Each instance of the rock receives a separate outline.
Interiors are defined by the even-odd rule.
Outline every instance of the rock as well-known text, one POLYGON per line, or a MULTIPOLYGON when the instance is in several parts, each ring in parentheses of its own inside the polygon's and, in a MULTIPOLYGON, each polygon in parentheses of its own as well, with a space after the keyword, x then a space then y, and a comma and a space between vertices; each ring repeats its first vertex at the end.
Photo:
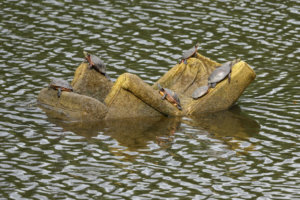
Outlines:
POLYGON ((67 119, 71 121, 73 120, 78 121, 82 121, 86 120, 91 121, 95 121, 103 119, 106 115, 108 111, 107 107, 99 101, 93 98, 83 95, 78 94, 73 92, 62 92, 60 98, 57 97, 57 91, 49 88, 45 88, 40 91, 38 98, 38 103, 45 109, 49 112, 53 111, 57 112, 55 117, 62 119, 67 119))
POLYGON ((71 116, 72 118, 81 120, 85 118, 98 120, 102 119, 109 120, 109 119, 143 117, 172 116, 189 116, 207 112, 215 112, 227 109, 234 104, 246 88, 255 78, 255 73, 248 64, 242 61, 238 62, 232 67, 231 80, 229 84, 227 78, 217 84, 215 88, 210 88, 206 95, 196 100, 192 99, 192 94, 196 88, 207 84, 210 73, 220 64, 205 57, 197 53, 196 57, 187 59, 187 64, 182 63, 176 65, 172 68, 152 86, 149 85, 137 76, 129 73, 124 73, 118 78, 114 84, 101 74, 93 70, 88 69, 88 64, 82 63, 76 70, 72 83, 73 89, 77 93, 63 92, 61 98, 57 98, 57 92, 49 89, 43 89, 40 93, 38 99, 41 104, 48 105, 53 109, 71 116), (168 88, 176 92, 181 102, 182 112, 166 100, 162 100, 157 86, 158 82, 163 88, 168 88))
POLYGON ((188 59, 188 63, 186 66, 184 63, 178 64, 170 70, 152 86, 156 89, 159 82, 164 87, 172 89, 179 95, 182 106, 186 112, 185 115, 196 115, 205 112, 215 112, 227 109, 235 103, 249 84, 255 79, 256 75, 252 68, 246 63, 242 61, 238 62, 232 67, 231 80, 229 84, 227 78, 217 84, 216 88, 210 88, 207 95, 196 100, 192 99, 192 94, 197 88, 208 84, 208 77, 216 67, 222 65, 197 53, 197 57, 188 59))
POLYGON ((193 57, 188 59, 187 64, 181 63, 176 65, 172 68, 165 74, 154 84, 154 88, 157 88, 157 84, 160 83, 161 86, 168 88, 182 95, 190 98, 195 89, 203 85, 207 85, 208 78, 212 71, 220 64, 205 57, 197 53, 195 58, 193 57))
POLYGON ((159 116, 163 115, 168 116, 177 116, 181 114, 177 111, 178 109, 165 100, 162 100, 158 90, 155 90, 141 79, 137 76, 129 73, 124 73, 118 78, 111 91, 105 100, 106 105, 110 108, 107 118, 123 118, 136 117, 155 116, 159 116))
POLYGON ((93 69, 89 69, 89 67, 87 63, 82 63, 76 70, 74 76, 74 78, 71 84, 75 92, 84 95, 94 98, 102 102, 104 102, 104 100, 107 95, 110 91, 112 86, 113 86, 113 82, 107 79, 105 76, 93 69))

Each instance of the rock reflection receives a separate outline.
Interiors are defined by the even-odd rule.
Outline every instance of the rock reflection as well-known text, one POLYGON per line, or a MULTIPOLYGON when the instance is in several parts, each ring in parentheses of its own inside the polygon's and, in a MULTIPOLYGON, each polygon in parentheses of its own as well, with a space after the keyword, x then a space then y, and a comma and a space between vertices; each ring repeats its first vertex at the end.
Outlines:
POLYGON ((63 128, 65 132, 66 131, 70 131, 82 136, 86 137, 88 139, 95 137, 101 132, 102 132, 106 135, 110 136, 118 142, 122 146, 127 147, 126 151, 134 151, 147 148, 150 141, 156 142, 159 146, 164 147, 169 146, 173 140, 174 135, 175 131, 179 128, 181 119, 179 118, 156 117, 138 118, 118 119, 114 120, 96 121, 98 122, 91 121, 71 122, 62 114, 46 108, 44 107, 40 107, 44 110, 48 117, 48 120, 63 128))
POLYGON ((254 144, 251 142, 249 142, 249 137, 253 136, 259 133, 260 125, 253 119, 249 116, 242 112, 239 106, 236 105, 229 110, 224 111, 215 113, 211 113, 200 115, 191 119, 190 121, 186 120, 185 123, 194 126, 199 127, 199 129, 203 129, 211 134, 215 138, 222 141, 229 146, 229 148, 243 154, 254 149, 254 144))
POLYGON ((158 138, 165 138, 172 137, 175 132, 180 125, 180 118, 175 118, 158 117, 154 118, 142 118, 126 119, 106 122, 110 127, 106 134, 108 134, 115 139, 122 145, 128 147, 129 150, 136 150, 140 149, 145 148, 150 141, 154 141, 156 142, 158 138))
POLYGON ((254 149, 254 143, 249 141, 249 137, 258 134, 260 126, 256 121, 241 111, 241 109, 237 106, 235 106, 229 110, 215 113, 202 114, 189 120, 178 118, 155 117, 141 118, 134 118, 103 121, 94 122, 90 121, 78 122, 70 122, 59 113, 47 109, 43 107, 42 108, 46 113, 50 121, 61 127, 66 131, 70 131, 89 139, 96 138, 101 131, 104 135, 109 136, 117 141, 120 146, 126 147, 127 148, 113 147, 109 146, 109 151, 118 156, 124 156, 128 159, 130 157, 134 157, 130 151, 143 151, 144 153, 151 141, 157 144, 164 149, 170 149, 174 140, 174 134, 179 127, 182 121, 187 124, 206 131, 213 137, 225 143, 230 149, 235 150, 238 154, 243 154, 254 149))

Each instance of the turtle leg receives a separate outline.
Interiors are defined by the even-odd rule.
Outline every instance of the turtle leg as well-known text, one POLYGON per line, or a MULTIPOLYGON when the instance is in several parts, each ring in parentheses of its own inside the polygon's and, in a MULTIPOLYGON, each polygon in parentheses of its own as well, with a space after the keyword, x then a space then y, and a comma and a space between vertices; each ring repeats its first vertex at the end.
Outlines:
POLYGON ((231 81, 231 71, 228 75, 228 83, 232 82, 231 81))
POLYGON ((215 87, 217 83, 211 83, 210 87, 212 88, 216 88, 215 87))
POLYGON ((93 67, 93 65, 87 60, 89 68, 88 66, 88 69, 90 69, 90 71, 93 67))
POLYGON ((60 87, 59 89, 58 87, 58 92, 57 95, 59 99, 60 97, 62 92, 60 87))
POLYGON ((187 59, 184 59, 184 64, 187 64, 187 59))
POLYGON ((104 73, 104 76, 109 80, 110 80, 110 76, 106 73, 104 73))
POLYGON ((157 86, 160 91, 162 88, 159 82, 157 85, 157 86))
POLYGON ((167 94, 164 94, 161 99, 164 100, 165 99, 167 94))
POLYGON ((177 108, 180 110, 182 110, 182 108, 180 104, 177 104, 177 108))

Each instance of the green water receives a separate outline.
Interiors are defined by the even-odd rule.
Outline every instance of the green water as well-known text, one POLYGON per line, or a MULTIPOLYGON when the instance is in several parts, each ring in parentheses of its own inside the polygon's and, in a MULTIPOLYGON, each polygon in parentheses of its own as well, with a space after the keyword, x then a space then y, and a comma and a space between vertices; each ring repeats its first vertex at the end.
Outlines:
POLYGON ((0 199, 300 199, 300 147, 300 86, 299 49, 300 29, 299 22, 300 5, 299 1, 221 1, 163 1, 71 1, 23 1, 5 0, 0 2, 0 184, 0 199), (201 44, 198 52, 220 63, 237 58, 245 60, 256 72, 257 78, 246 90, 233 108, 227 111, 204 116, 200 118, 134 119, 93 123, 68 123, 54 118, 36 105, 36 98, 40 90, 48 85, 50 78, 60 77, 71 81, 76 68, 83 60, 82 49, 101 55, 107 66, 109 75, 115 81, 124 71, 136 74, 150 85, 179 61, 182 51, 194 45, 198 40, 201 44), (156 138, 172 138, 163 144, 156 138))

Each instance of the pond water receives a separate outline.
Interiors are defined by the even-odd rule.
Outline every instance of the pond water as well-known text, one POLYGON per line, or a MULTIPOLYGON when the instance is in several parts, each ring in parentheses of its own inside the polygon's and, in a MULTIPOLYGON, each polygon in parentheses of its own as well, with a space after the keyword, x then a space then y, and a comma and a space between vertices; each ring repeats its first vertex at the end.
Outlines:
POLYGON ((5 0, 0 2, 0 143, 0 199, 300 199, 300 62, 300 4, 298 0, 281 1, 277 0, 207 1, 176 0, 140 1, 135 0, 111 1, 107 0, 93 1, 52 0, 47 1, 5 0), (134 119, 93 123, 74 123, 58 120, 37 106, 36 98, 40 90, 48 85, 50 78, 60 77, 71 81, 76 68, 83 60, 83 49, 101 56, 107 64, 109 76, 114 80, 125 71, 136 74, 149 84, 153 83, 178 62, 183 50, 191 48, 198 40, 201 44, 198 52, 220 63, 237 58, 244 60, 255 70, 257 77, 230 110, 194 118, 134 119), (165 142, 156 138, 169 138, 165 142))

